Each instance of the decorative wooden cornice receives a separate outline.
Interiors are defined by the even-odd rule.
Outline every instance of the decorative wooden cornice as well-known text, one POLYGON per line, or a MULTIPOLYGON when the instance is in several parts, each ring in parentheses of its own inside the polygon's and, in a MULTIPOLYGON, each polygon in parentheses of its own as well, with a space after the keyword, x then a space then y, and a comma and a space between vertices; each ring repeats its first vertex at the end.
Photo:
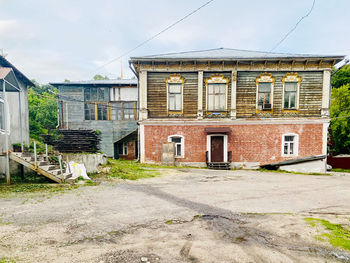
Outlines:
POLYGON ((176 73, 175 74, 171 74, 167 77, 165 81, 166 81, 166 84, 172 83, 173 84, 180 84, 184 85, 185 80, 184 79, 180 74, 176 73))
POLYGON ((275 76, 274 78, 271 73, 263 73, 258 77, 257 76, 256 80, 257 85, 259 82, 269 82, 274 84, 275 80, 275 76))
POLYGON ((297 74, 299 73, 294 72, 290 72, 286 74, 282 79, 282 83, 284 84, 286 82, 298 82, 299 85, 301 81, 301 77, 297 74))
POLYGON ((210 77, 205 79, 205 84, 208 85, 208 84, 221 83, 228 84, 229 82, 229 78, 225 78, 222 74, 212 74, 210 77))

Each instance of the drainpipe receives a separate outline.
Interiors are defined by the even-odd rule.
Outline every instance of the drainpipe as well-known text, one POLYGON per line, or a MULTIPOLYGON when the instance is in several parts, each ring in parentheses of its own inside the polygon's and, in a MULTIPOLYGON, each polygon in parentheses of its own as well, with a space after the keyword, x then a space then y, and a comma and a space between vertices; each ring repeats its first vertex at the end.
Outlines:
MULTIPOLYGON (((133 73, 134 73, 137 78, 138 82, 137 87, 138 92, 137 105, 137 119, 139 119, 139 100, 140 96, 139 83, 139 77, 137 73, 133 67, 132 68, 131 62, 129 59, 129 67, 133 73)), ((140 128, 138 127, 138 152, 137 161, 140 161, 140 128)), ((139 122, 137 122, 137 124, 139 127, 139 122)))
POLYGON ((7 106, 8 105, 7 100, 6 93, 5 80, 3 80, 3 89, 4 107, 4 117, 5 135, 5 141, 6 159, 5 168, 6 180, 7 184, 10 184, 10 178, 9 161, 9 154, 8 135, 8 123, 7 119, 8 115, 7 106))

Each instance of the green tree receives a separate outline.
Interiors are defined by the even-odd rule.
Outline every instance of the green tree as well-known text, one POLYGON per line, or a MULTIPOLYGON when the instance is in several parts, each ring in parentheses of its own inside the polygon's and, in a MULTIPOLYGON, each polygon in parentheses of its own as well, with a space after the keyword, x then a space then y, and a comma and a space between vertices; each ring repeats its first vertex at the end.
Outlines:
POLYGON ((57 122, 57 100, 56 96, 58 90, 50 85, 41 85, 35 82, 35 87, 30 88, 28 93, 29 113, 29 117, 30 135, 32 138, 39 139, 41 134, 48 134, 51 130, 56 128, 57 122))
POLYGON ((349 83, 338 88, 332 89, 331 106, 330 112, 331 116, 331 121, 330 126, 332 137, 332 144, 331 151, 334 155, 341 154, 350 154, 350 117, 345 117, 350 115, 350 80, 349 83))
POLYGON ((349 83, 350 83, 350 65, 346 65, 338 71, 332 76, 332 87, 334 88, 338 88, 349 83))
POLYGON ((92 78, 95 80, 108 80, 110 79, 106 76, 103 76, 99 74, 96 75, 92 78))

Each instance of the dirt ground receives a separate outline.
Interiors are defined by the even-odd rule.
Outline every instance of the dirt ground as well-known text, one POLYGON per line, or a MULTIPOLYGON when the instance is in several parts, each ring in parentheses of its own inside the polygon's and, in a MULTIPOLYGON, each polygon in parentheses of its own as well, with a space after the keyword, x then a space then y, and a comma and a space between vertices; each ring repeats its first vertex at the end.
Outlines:
POLYGON ((350 253, 333 247, 327 242, 318 241, 315 237, 319 233, 317 228, 310 226, 303 218, 310 217, 326 219, 334 223, 340 223, 349 228, 350 222, 350 176, 341 175, 321 176, 251 171, 216 171, 201 169, 163 169, 161 177, 132 181, 104 182, 97 186, 82 187, 63 193, 57 194, 48 198, 40 194, 22 195, 0 198, 0 259, 5 256, 16 262, 87 262, 95 263, 130 262, 277 262, 350 262, 350 253))

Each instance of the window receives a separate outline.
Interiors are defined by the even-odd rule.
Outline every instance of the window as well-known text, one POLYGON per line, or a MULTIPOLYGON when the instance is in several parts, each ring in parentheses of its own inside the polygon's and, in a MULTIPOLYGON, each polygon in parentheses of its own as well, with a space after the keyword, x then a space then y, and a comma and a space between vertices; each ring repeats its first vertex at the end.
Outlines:
POLYGON ((175 146, 175 157, 179 158, 183 158, 184 156, 184 137, 180 135, 171 135, 173 136, 169 136, 168 139, 169 142, 173 142, 175 146))
POLYGON ((134 120, 135 118, 135 110, 136 106, 135 102, 124 102, 123 105, 123 112, 124 114, 123 119, 126 120, 134 120))
POLYGON ((182 94, 181 90, 182 90, 181 84, 168 84, 168 103, 169 101, 168 109, 172 111, 181 111, 182 107, 182 94))
POLYGON ((282 78, 283 88, 283 109, 292 110, 297 110, 299 105, 298 100, 299 102, 299 90, 300 86, 301 78, 297 73, 287 73, 285 77, 282 78))
POLYGON ((118 143, 118 155, 128 155, 128 151, 127 142, 122 142, 118 143))
POLYGON ((167 91, 167 106, 168 112, 182 112, 183 108, 183 89, 185 80, 181 76, 180 74, 172 74, 166 79, 167 91))
POLYGON ((109 101, 109 88, 99 87, 100 88, 92 87, 86 87, 88 88, 84 88, 84 100, 87 101, 99 102, 104 101, 109 101))
POLYGON ((298 83, 296 82, 285 82, 284 89, 284 109, 295 109, 296 107, 296 96, 298 83))
POLYGON ((111 120, 136 120, 137 116, 137 109, 136 111, 137 106, 137 102, 131 101, 133 102, 112 102, 110 106, 111 108, 111 120))
POLYGON ((5 129, 4 116, 4 102, 0 100, 0 130, 4 130, 5 129))
POLYGON ((205 80, 207 96, 206 103, 207 111, 226 111, 227 109, 227 91, 229 80, 229 78, 226 78, 222 75, 218 74, 214 74, 209 78, 205 80))
POLYGON ((225 89, 226 91, 226 85, 224 84, 208 84, 208 111, 225 111, 225 106, 226 94, 225 89))
POLYGON ((259 83, 259 85, 258 90, 259 88, 258 97, 258 109, 260 110, 264 110, 268 109, 269 110, 272 108, 271 97, 272 83, 259 83))
POLYGON ((261 111, 264 110, 272 110, 273 106, 273 87, 275 79, 271 76, 273 75, 269 73, 263 73, 256 79, 257 89, 257 110, 261 111))
POLYGON ((108 103, 96 102, 87 102, 89 103, 85 103, 85 120, 110 120, 110 108, 108 103))
POLYGON ((283 134, 282 145, 282 156, 297 156, 298 154, 298 135, 296 134, 285 134, 284 136, 283 134))

